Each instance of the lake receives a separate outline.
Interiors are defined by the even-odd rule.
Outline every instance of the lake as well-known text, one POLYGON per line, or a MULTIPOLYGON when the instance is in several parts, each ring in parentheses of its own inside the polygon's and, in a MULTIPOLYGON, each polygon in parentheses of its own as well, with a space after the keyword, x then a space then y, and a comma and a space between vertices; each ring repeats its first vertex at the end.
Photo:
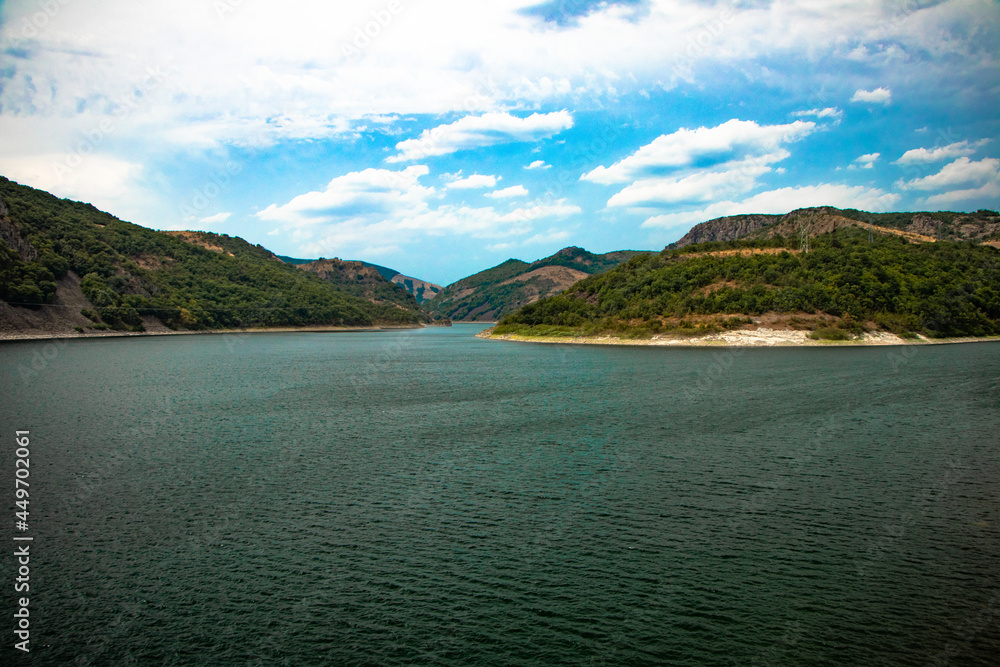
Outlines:
MULTIPOLYGON (((3 664, 62 665, 988 665, 1000 652, 1000 342, 897 348, 794 348, 737 350, 520 344, 476 339, 481 324, 408 331, 168 336, 0 344, 2 458, 10 546, 14 531, 14 430, 31 432, 31 656, 2 646, 3 664)), ((1 558, 6 618, 16 609, 14 557, 1 558)))

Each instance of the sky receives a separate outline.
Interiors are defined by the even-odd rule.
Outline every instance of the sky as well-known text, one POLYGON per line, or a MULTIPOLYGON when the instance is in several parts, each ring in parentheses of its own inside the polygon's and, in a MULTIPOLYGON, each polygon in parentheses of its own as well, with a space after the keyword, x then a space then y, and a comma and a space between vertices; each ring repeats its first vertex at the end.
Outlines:
POLYGON ((271 1, 257 0, 15 0, 0 3, 0 174, 154 229, 194 229, 239 236, 286 256, 361 259, 444 285, 513 257, 533 262, 571 244, 596 252, 662 248, 700 221, 740 213, 785 213, 799 207, 827 205, 877 211, 1000 209, 1000 3, 994 0, 624 0, 620 2, 490 0, 271 1))

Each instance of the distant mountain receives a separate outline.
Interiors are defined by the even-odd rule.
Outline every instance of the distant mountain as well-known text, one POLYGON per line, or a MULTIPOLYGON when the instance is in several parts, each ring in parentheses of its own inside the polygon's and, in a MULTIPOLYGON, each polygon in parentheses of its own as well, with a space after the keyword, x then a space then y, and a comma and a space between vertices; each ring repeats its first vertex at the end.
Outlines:
POLYGON ((530 263, 515 259, 510 259, 501 264, 458 281, 446 287, 425 306, 434 317, 446 317, 456 321, 494 321, 517 309, 547 296, 561 292, 581 279, 613 267, 644 251, 619 251, 596 255, 578 247, 567 247, 549 257, 530 263))
POLYGON ((391 279, 391 281, 401 286, 412 294, 413 294, 419 304, 423 305, 427 302, 436 297, 444 288, 439 285, 404 275, 400 273, 396 273, 391 279))
POLYGON ((767 215, 759 214, 728 216, 696 224, 684 237, 667 247, 682 248, 691 244, 759 237, 761 230, 772 228, 763 235, 788 234, 791 225, 798 229, 799 224, 807 220, 815 225, 814 234, 832 230, 833 226, 855 226, 861 224, 929 237, 933 240, 972 241, 1000 240, 1000 216, 996 211, 982 210, 972 213, 934 212, 888 213, 872 213, 851 209, 839 209, 832 207, 815 207, 794 210, 787 214, 767 215))
POLYGON ((494 333, 542 336, 693 336, 728 329, 765 327, 812 331, 811 337, 843 340, 867 331, 888 331, 906 337, 986 336, 1000 334, 1000 217, 994 211, 880 214, 818 206, 777 216, 733 216, 697 225, 686 237, 659 253, 644 255, 599 275, 587 277, 563 293, 532 303, 505 317, 494 333), (691 239, 713 239, 698 243, 691 239))
POLYGON ((417 314, 419 321, 429 323, 432 319, 421 308, 413 294, 403 287, 385 278, 379 267, 357 261, 345 261, 335 258, 317 260, 312 262, 295 264, 298 269, 315 273, 325 280, 332 283, 344 292, 367 300, 380 305, 387 304, 406 312, 417 314))
MULTIPOLYGON (((386 280, 397 284, 414 296, 418 304, 422 304, 437 295, 444 288, 439 285, 401 274, 399 271, 383 266, 360 260, 344 260, 348 261, 356 261, 366 266, 374 268, 386 280)), ((318 260, 301 259, 278 255, 278 259, 286 263, 296 265, 307 264, 318 260)))
POLYGON ((235 237, 203 232, 160 232, 126 222, 87 204, 66 200, 0 177, 0 330, 15 333, 61 334, 90 329, 145 330, 238 328, 264 326, 370 326, 374 324, 417 324, 426 320, 426 315, 415 309, 357 295, 357 291, 286 264, 268 250, 235 237))

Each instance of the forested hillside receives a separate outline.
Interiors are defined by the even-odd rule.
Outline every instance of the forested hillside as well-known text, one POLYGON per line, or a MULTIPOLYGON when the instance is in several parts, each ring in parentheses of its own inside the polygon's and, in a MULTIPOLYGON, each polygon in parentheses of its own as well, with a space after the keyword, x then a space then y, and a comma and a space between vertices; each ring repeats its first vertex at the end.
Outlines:
MULTIPOLYGON (((295 265, 298 269, 314 273, 332 284, 345 293, 365 299, 380 307, 380 312, 384 318, 390 318, 393 309, 404 311, 412 314, 411 322, 430 322, 431 318, 420 307, 415 296, 405 288, 386 279, 376 266, 356 261, 346 261, 335 258, 316 260, 312 262, 295 265)), ((396 314, 398 320, 402 315, 396 314)))
POLYGON ((909 212, 871 213, 854 209, 839 209, 832 207, 814 207, 794 210, 787 214, 760 214, 728 216, 707 221, 696 225, 680 239, 668 247, 679 248, 696 243, 733 240, 771 234, 771 229, 792 223, 797 225, 805 219, 814 218, 838 218, 924 236, 937 240, 966 241, 994 241, 1000 239, 1000 216, 996 211, 982 210, 970 213, 942 212, 909 212))
POLYGON ((85 312, 90 327, 140 331, 152 317, 171 328, 198 329, 258 326, 409 324, 421 320, 420 312, 374 303, 346 293, 318 276, 281 262, 269 251, 238 238, 198 232, 163 233, 121 220, 90 205, 64 199, 0 178, 0 289, 0 299, 18 307, 37 309, 54 306, 57 283, 70 273, 80 277, 79 288, 94 307, 85 312))
POLYGON ((830 337, 841 337, 875 328, 907 335, 918 333, 934 336, 974 336, 1000 334, 1000 250, 991 246, 947 241, 914 243, 900 236, 873 233, 861 227, 836 228, 808 239, 808 252, 802 238, 777 235, 761 239, 705 243, 639 256, 608 272, 586 278, 562 294, 529 305, 503 319, 495 333, 571 334, 588 335, 605 332, 642 337, 661 332, 688 334, 749 325, 753 316, 777 313, 785 326, 819 330, 830 337))
POLYGON ((494 321, 524 305, 532 303, 543 297, 559 293, 582 278, 608 269, 636 255, 638 251, 620 251, 597 255, 577 247, 567 247, 549 257, 530 263, 512 259, 449 285, 425 305, 432 315, 460 321, 494 321))

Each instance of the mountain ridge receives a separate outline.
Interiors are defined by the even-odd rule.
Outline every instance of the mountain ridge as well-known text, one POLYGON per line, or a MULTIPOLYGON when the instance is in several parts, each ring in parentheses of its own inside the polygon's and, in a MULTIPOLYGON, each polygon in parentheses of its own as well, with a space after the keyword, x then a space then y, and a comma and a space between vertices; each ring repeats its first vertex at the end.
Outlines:
POLYGON ((844 340, 875 330, 905 336, 984 336, 1000 334, 1000 243, 996 239, 1000 218, 994 211, 979 211, 974 214, 869 214, 868 219, 889 224, 882 226, 860 220, 862 212, 821 207, 797 210, 774 218, 733 216, 708 222, 688 238, 742 236, 738 238, 671 245, 655 255, 638 256, 604 273, 585 278, 562 293, 525 306, 501 320, 494 335, 650 337, 659 336, 697 336, 737 328, 755 329, 764 322, 773 327, 811 331, 810 337, 844 340), (923 234, 933 224, 935 235, 923 234), (946 235, 960 240, 938 240, 946 235))
POLYGON ((610 268, 644 251, 615 251, 596 255, 576 246, 568 246, 549 256, 530 263, 513 258, 448 285, 434 299, 426 304, 432 316, 449 318, 454 321, 495 321, 518 308, 565 289, 581 278, 610 268))
POLYGON ((126 222, 91 205, 60 198, 0 177, 0 238, 0 299, 3 303, 5 329, 25 328, 33 322, 53 333, 115 330, 141 332, 153 327, 174 330, 203 330, 255 327, 418 325, 428 317, 421 309, 407 309, 354 296, 316 275, 283 263, 271 251, 240 238, 206 232, 162 232, 126 222), (33 317, 31 311, 71 313, 66 318, 33 317))

